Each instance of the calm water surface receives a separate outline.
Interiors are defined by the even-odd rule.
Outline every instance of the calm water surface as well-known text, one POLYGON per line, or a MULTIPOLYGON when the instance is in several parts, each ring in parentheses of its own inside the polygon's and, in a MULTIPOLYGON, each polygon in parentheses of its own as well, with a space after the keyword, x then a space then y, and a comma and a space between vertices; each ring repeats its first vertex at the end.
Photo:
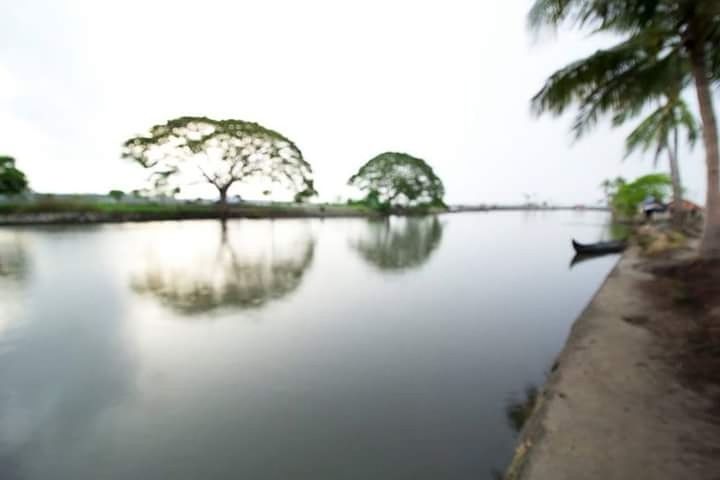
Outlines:
POLYGON ((527 387, 541 384, 572 323, 618 258, 612 256, 579 263, 570 268, 570 236, 589 242, 605 235, 607 216, 601 213, 537 213, 507 212, 389 220, 241 220, 229 222, 224 231, 217 221, 175 222, 64 228, 0 229, 0 479, 170 479, 488 479, 508 464, 516 436, 508 410, 523 398, 527 387))

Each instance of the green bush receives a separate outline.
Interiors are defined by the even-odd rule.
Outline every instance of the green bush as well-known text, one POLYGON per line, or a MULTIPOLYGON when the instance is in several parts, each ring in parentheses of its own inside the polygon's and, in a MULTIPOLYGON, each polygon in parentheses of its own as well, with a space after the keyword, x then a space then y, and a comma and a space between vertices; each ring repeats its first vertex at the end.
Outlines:
POLYGON ((671 185, 671 180, 669 176, 665 174, 650 174, 638 178, 632 182, 628 183, 624 182, 617 182, 614 191, 610 192, 611 206, 615 212, 627 217, 633 217, 637 214, 639 206, 647 197, 652 196, 660 203, 664 202, 668 196, 671 185))

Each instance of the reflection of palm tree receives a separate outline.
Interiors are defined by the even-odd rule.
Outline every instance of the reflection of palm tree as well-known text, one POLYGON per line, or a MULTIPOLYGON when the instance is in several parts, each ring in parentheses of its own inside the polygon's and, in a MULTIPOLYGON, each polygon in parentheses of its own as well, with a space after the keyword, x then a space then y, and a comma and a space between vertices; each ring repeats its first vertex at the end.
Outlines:
POLYGON ((403 270, 409 268, 419 267, 429 259, 431 255, 441 242, 443 226, 436 216, 431 217, 408 217, 400 219, 368 220, 368 233, 351 244, 366 261, 384 270, 403 270))
POLYGON ((154 265, 143 275, 132 279, 132 287, 136 292, 152 294, 164 303, 180 313, 189 315, 205 313, 225 307, 231 307, 243 309, 259 307, 274 299, 282 297, 295 290, 301 282, 303 274, 312 262, 314 254, 314 241, 310 236, 305 237, 291 248, 275 253, 274 241, 271 239, 271 251, 266 255, 246 256, 240 255, 228 239, 227 229, 223 226, 220 247, 213 259, 208 258, 206 262, 195 262, 192 267, 183 269, 173 265, 154 265))

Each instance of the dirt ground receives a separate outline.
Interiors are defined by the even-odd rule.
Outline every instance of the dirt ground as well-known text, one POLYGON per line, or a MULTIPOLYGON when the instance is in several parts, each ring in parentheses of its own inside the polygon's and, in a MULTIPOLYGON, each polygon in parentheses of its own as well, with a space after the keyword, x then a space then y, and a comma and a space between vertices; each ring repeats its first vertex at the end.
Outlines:
POLYGON ((575 325, 531 416, 524 428, 514 460, 506 477, 536 480, 617 479, 720 479, 720 266, 690 260, 687 253, 670 258, 647 260, 632 248, 623 257, 575 325))
POLYGON ((646 285, 646 292, 662 312, 648 327, 662 339, 667 345, 666 353, 670 361, 676 364, 683 384, 704 394, 712 400, 712 412, 716 415, 720 426, 720 261, 704 261, 690 259, 672 259, 659 263, 651 263, 646 266, 656 277, 646 285))

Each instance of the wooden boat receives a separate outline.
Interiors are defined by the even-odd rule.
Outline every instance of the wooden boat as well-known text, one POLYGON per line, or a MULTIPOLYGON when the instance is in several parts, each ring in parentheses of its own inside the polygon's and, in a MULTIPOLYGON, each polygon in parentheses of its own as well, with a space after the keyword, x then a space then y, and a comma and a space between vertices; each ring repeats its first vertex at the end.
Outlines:
POLYGON ((613 241, 599 242, 591 244, 582 244, 573 239, 572 240, 572 244, 577 254, 586 255, 599 255, 622 252, 626 248, 627 244, 625 241, 613 241))

